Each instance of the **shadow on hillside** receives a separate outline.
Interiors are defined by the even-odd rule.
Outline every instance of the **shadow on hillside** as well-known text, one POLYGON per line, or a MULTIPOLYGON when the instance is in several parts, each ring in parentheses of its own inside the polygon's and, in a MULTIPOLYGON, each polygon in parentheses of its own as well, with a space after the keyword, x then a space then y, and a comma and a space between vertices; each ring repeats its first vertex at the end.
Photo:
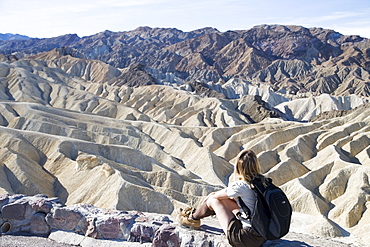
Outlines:
MULTIPOLYGON (((287 247, 285 246, 296 247, 300 246, 303 247, 312 247, 312 245, 310 245, 304 242, 295 240, 279 239, 277 240, 272 241, 268 241, 261 247, 287 247)), ((224 235, 223 230, 217 227, 211 226, 212 225, 203 224, 200 230, 207 233, 211 234, 220 235, 224 235)))
MULTIPOLYGON (((284 247, 286 246, 295 247, 299 246, 304 247, 310 247, 313 245, 310 245, 304 242, 295 240, 279 239, 277 240, 272 241, 268 241, 262 246, 265 247, 284 247)), ((203 224, 201 227, 201 231, 203 231, 210 234, 220 235, 224 235, 223 230, 217 227, 211 226, 212 225, 203 224)))
POLYGON ((67 190, 54 175, 53 177, 55 178, 54 185, 54 190, 55 196, 57 196, 62 203, 65 204, 68 198, 69 194, 67 190))
POLYGON ((280 240, 268 241, 261 247, 284 247, 288 246, 295 247, 299 246, 306 247, 310 247, 313 245, 310 245, 304 242, 300 241, 293 240, 279 239, 280 240))
POLYGON ((224 234, 222 229, 221 229, 217 227, 211 226, 206 224, 202 224, 200 230, 204 231, 204 232, 213 234, 217 235, 221 235, 224 234))
POLYGON ((8 165, 4 164, 3 165, 3 169, 5 174, 8 181, 8 183, 14 194, 19 194, 23 193, 24 190, 25 192, 25 188, 21 181, 20 181, 14 173, 9 167, 8 169, 8 165))

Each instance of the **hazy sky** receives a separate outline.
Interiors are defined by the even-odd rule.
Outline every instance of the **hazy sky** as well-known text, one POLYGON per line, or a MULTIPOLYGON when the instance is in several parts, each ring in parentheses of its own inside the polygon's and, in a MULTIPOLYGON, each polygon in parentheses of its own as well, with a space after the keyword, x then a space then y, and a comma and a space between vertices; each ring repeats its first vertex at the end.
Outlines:
POLYGON ((60 36, 64 34, 75 33, 81 37, 91 35, 105 30, 116 31, 130 31, 140 26, 159 27, 173 27, 185 31, 189 31, 205 27, 214 27, 221 31, 249 29, 256 25, 269 24, 300 25, 306 27, 320 27, 337 31, 343 34, 355 34, 370 38, 370 0, 260 0, 152 0, 24 0, 0 0, 0 33, 16 33, 39 38, 60 36))

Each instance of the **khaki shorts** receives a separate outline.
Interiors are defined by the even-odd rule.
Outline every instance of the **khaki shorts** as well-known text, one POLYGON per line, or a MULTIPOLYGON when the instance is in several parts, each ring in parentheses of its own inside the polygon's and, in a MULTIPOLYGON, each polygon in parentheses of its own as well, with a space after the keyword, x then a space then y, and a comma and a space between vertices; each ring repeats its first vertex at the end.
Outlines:
POLYGON ((267 241, 252 229, 253 228, 243 229, 242 222, 235 217, 229 221, 227 237, 229 242, 233 247, 256 247, 260 246, 267 241))

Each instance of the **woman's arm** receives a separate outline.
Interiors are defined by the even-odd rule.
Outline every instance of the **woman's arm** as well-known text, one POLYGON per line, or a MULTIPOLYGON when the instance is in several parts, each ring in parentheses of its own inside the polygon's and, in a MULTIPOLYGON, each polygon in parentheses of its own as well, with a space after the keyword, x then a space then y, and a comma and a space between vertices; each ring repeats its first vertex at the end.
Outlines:
POLYGON ((216 192, 214 192, 213 197, 214 197, 219 200, 221 200, 230 199, 226 193, 226 191, 227 190, 224 189, 220 190, 216 192))
POLYGON ((208 198, 213 197, 219 200, 221 200, 230 199, 226 193, 226 191, 227 190, 223 189, 215 192, 210 193, 204 200, 204 203, 208 198))

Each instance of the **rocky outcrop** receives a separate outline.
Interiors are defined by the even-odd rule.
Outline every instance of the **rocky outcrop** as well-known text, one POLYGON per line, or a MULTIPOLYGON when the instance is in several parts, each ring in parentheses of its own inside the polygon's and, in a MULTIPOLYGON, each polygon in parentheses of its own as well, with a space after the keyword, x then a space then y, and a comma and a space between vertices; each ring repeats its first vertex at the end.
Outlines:
POLYGON ((356 108, 365 104, 369 99, 359 97, 355 95, 338 97, 339 96, 332 96, 327 94, 323 94, 317 97, 312 97, 297 99, 282 103, 274 107, 284 113, 288 119, 298 121, 306 121, 324 119, 323 116, 327 115, 326 119, 331 119, 329 118, 343 116, 345 112, 356 108))
POLYGON ((201 96, 202 97, 212 97, 220 99, 225 99, 226 97, 224 94, 220 93, 213 89, 208 86, 208 84, 197 81, 192 81, 188 83, 187 84, 185 87, 187 91, 195 92, 196 94, 201 96))
MULTIPOLYGON (((199 241, 208 242, 207 239, 186 239, 183 231, 176 229, 176 224, 166 215, 151 214, 134 211, 120 211, 97 208, 91 205, 85 204, 66 206, 60 203, 57 198, 49 198, 43 195, 37 195, 32 197, 21 195, 5 195, 1 196, 0 200, 1 212, 0 225, 2 234, 27 233, 38 236, 44 236, 54 240, 64 241, 64 243, 83 246, 90 241, 88 238, 120 241, 122 244, 129 243, 153 244, 150 246, 187 246, 199 241), (75 233, 82 236, 78 237, 74 236, 70 233, 75 233)), ((218 242, 223 242, 227 245, 224 238, 219 237, 218 242)), ((217 237, 213 237, 211 241, 216 245, 217 237)))
POLYGON ((267 103, 263 101, 261 96, 256 95, 254 96, 249 95, 242 97, 238 102, 239 104, 238 109, 240 109, 240 111, 244 113, 251 119, 251 123, 255 123, 263 121, 264 119, 277 118, 282 118, 286 119, 286 117, 283 113, 279 111, 274 108, 271 108, 267 103))
MULTIPOLYGON (((2 236, 1 243, 5 246, 10 246, 14 244, 11 240, 13 234, 31 236, 36 236, 47 238, 64 246, 148 246, 160 247, 201 246, 215 246, 226 247, 230 246, 216 219, 210 218, 203 219, 200 230, 193 230, 179 226, 173 216, 134 211, 109 210, 86 204, 80 204, 65 206, 56 198, 49 198, 44 195, 27 196, 23 195, 9 195, 5 194, 0 196, 0 232, 2 236)), ((299 243, 311 245, 317 242, 322 246, 353 246, 341 242, 290 232, 282 240, 268 241, 262 246, 295 246, 299 243)), ((36 245, 43 242, 41 238, 28 239, 27 243, 36 245)))
POLYGON ((0 62, 13 62, 17 60, 19 59, 14 55, 6 55, 0 54, 0 62))
POLYGON ((121 87, 122 85, 126 85, 132 87, 136 87, 156 84, 156 80, 150 74, 145 71, 145 66, 141 64, 136 64, 132 65, 119 76, 113 80, 115 81, 111 83, 114 86, 121 87))

